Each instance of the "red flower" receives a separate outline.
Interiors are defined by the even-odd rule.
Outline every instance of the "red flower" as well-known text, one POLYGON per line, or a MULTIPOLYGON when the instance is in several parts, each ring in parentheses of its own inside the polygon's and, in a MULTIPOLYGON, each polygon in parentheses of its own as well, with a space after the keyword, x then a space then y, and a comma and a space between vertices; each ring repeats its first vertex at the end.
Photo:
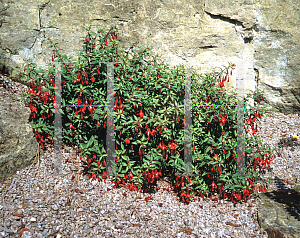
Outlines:
POLYGON ((248 196, 249 194, 248 188, 247 190, 246 187, 243 191, 244 196, 248 196))
POLYGON ((141 119, 142 117, 143 119, 144 113, 142 111, 142 109, 141 109, 139 114, 141 119))
POLYGON ((225 87, 223 81, 221 81, 220 80, 219 85, 221 88, 224 87, 225 87))
POLYGON ((100 123, 101 122, 97 121, 97 126, 100 127, 100 123))
POLYGON ((223 116, 221 120, 218 121, 222 122, 219 124, 222 126, 224 126, 226 121, 228 120, 223 116))
POLYGON ((86 106, 84 104, 83 106, 80 110, 83 112, 81 113, 85 113, 86 109, 86 106))
POLYGON ((91 79, 92 82, 94 83, 95 82, 94 75, 91 79))
POLYGON ((144 149, 142 149, 139 151, 139 155, 144 155, 145 154, 144 149))
POLYGON ((114 106, 114 109, 119 108, 118 103, 119 105, 118 99, 117 97, 116 102, 114 106))
POLYGON ((94 172, 92 175, 92 181, 96 180, 97 178, 96 179, 96 174, 94 172))
POLYGON ((35 112, 37 112, 36 108, 37 109, 35 106, 31 105, 29 107, 34 116, 35 119, 35 112))
POLYGON ((90 103, 90 107, 89 105, 88 110, 89 110, 91 114, 91 118, 93 118, 93 109, 94 109, 91 105, 90 103))
POLYGON ((151 130, 150 132, 150 128, 148 128, 148 131, 144 134, 147 134, 148 138, 149 138, 150 133, 152 136, 151 130))
POLYGON ((241 195, 239 194, 235 194, 235 197, 238 199, 236 200, 241 200, 241 195))
POLYGON ((152 131, 152 135, 153 135, 158 132, 154 129, 152 131))
POLYGON ((126 144, 130 144, 130 141, 127 137, 127 140, 125 142, 126 144))
POLYGON ((72 124, 71 122, 68 128, 71 129, 71 136, 72 134, 72 129, 76 129, 75 128, 72 124))
POLYGON ((147 202, 151 199, 153 198, 150 196, 149 196, 145 198, 146 203, 147 202))
POLYGON ((211 185, 208 185, 212 187, 212 189, 213 191, 215 187, 217 187, 214 182, 214 180, 211 185))
POLYGON ((258 128, 257 130, 257 125, 256 127, 253 131, 252 129, 252 135, 253 135, 257 132, 259 132, 258 128))

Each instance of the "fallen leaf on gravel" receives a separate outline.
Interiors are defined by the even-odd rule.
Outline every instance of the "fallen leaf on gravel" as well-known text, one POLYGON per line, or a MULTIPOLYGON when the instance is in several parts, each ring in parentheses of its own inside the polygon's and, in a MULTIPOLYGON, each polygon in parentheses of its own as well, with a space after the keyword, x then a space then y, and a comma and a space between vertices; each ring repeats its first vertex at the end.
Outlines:
POLYGON ((287 180, 283 179, 281 180, 289 184, 290 185, 295 185, 295 184, 287 180))
POLYGON ((237 218, 239 215, 240 214, 235 214, 234 217, 236 220, 237 218))
POLYGON ((149 230, 148 232, 151 237, 152 235, 152 234, 149 230))
POLYGON ((219 210, 217 211, 221 214, 225 214, 226 213, 219 210))
POLYGON ((4 177, 1 181, 2 186, 3 184, 6 179, 4 177))
POLYGON ((29 231, 29 229, 27 228, 23 228, 20 232, 18 236, 18 238, 20 238, 21 237, 23 232, 25 231, 29 231))
POLYGON ((142 197, 140 196, 138 196, 133 200, 142 199, 142 197))
POLYGON ((266 135, 267 137, 272 138, 272 135, 266 135))
POLYGON ((133 227, 141 227, 143 225, 139 224, 133 224, 133 227))
POLYGON ((12 214, 12 216, 15 216, 23 218, 25 216, 22 214, 12 214))
POLYGON ((82 189, 75 188, 77 189, 74 190, 78 193, 82 194, 86 192, 86 190, 82 189))
POLYGON ((192 232, 192 230, 185 227, 186 228, 182 228, 178 233, 185 232, 191 234, 192 232))
POLYGON ((242 225, 238 224, 234 224, 230 222, 225 222, 226 225, 229 225, 235 227, 240 227, 242 225))
POLYGON ((75 159, 77 157, 72 154, 70 155, 72 159, 75 159))
POLYGON ((72 203, 70 198, 66 199, 68 200, 66 204, 64 205, 68 206, 71 206, 71 202, 72 203))

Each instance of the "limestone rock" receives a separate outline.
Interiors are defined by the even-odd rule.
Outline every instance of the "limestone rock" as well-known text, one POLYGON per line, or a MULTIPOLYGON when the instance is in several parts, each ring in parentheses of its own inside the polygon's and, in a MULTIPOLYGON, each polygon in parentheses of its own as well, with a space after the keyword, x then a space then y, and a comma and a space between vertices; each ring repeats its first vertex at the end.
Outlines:
MULTIPOLYGON (((9 97, 1 96, 0 99, 0 179, 9 177, 28 166, 35 162, 37 153, 38 143, 35 137, 33 132, 31 123, 29 122, 30 112, 29 108, 25 106, 23 102, 15 101, 9 97)), ((40 155, 43 155, 43 151, 40 149, 40 155)))
MULTIPOLYGON (((261 0, 257 1, 243 0, 232 1, 226 0, 177 1, 169 0, 160 1, 156 0, 127 1, 123 0, 110 2, 100 1, 34 0, 3 0, 0 4, 0 69, 20 81, 25 80, 16 78, 22 70, 24 59, 31 59, 39 69, 47 69, 45 65, 51 61, 52 48, 48 48, 47 38, 58 39, 58 45, 62 53, 70 57, 73 61, 77 61, 77 57, 82 48, 82 38, 87 34, 83 30, 91 24, 93 30, 107 28, 111 25, 118 24, 119 28, 118 40, 123 48, 127 49, 132 42, 136 40, 144 47, 148 46, 171 66, 182 64, 190 64, 200 75, 226 65, 230 62, 235 63, 241 59, 245 61, 245 82, 244 89, 245 93, 255 89, 265 90, 265 99, 261 104, 267 108, 286 113, 296 113, 300 111, 300 101, 299 60, 300 54, 299 39, 299 0, 294 1, 274 0, 261 0)), ((235 80, 236 76, 234 71, 229 83, 224 84, 227 90, 235 90, 235 80)))
POLYGON ((300 193, 296 191, 291 192, 283 192, 279 193, 269 192, 261 193, 260 195, 261 201, 259 205, 258 212, 258 220, 259 224, 268 234, 268 238, 277 238, 281 237, 286 238, 296 238, 300 237, 300 218, 299 214, 300 210, 300 193))

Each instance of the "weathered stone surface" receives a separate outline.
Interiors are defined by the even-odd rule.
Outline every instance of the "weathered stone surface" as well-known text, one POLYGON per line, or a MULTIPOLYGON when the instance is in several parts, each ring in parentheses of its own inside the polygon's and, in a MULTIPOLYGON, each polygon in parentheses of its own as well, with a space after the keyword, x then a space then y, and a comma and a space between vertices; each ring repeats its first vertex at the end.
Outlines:
POLYGON ((300 66, 300 45, 299 40, 300 32, 299 28, 300 16, 300 1, 269 1, 261 1, 256 10, 258 23, 255 29, 255 36, 254 45, 257 52, 255 54, 254 68, 257 73, 258 87, 266 91, 267 102, 271 104, 282 111, 287 112, 295 113, 300 111, 299 103, 300 101, 300 82, 299 78, 300 66))
MULTIPOLYGON (((171 66, 183 63, 192 65, 200 74, 226 65, 230 62, 235 63, 240 59, 245 60, 245 91, 253 90, 257 88, 265 90, 266 98, 263 105, 269 109, 274 109, 286 113, 296 113, 300 111, 299 58, 300 60, 299 31, 300 1, 266 0, 253 1, 247 0, 230 1, 226 0, 177 1, 169 0, 133 1, 118 0, 111 1, 27 0, 2 0, 0 4, 0 37, 1 41, 0 50, 0 69, 15 78, 22 70, 23 59, 31 59, 40 68, 46 69, 46 62, 50 62, 52 49, 48 48, 47 38, 58 39, 58 45, 64 53, 76 60, 82 45, 80 37, 85 36, 84 27, 91 25, 93 30, 107 28, 112 24, 119 24, 119 39, 122 47, 127 48, 134 40, 138 40, 143 47, 149 45, 153 52, 161 55, 164 60, 171 66)), ((234 73, 226 89, 235 90, 235 76, 234 73)))
POLYGON ((300 194, 298 190, 294 190, 290 192, 286 191, 281 193, 277 192, 278 193, 270 192, 265 192, 260 194, 261 201, 259 205, 258 214, 258 220, 259 224, 268 234, 268 238, 295 238, 300 237, 300 218, 299 214, 300 210, 300 194))
MULTIPOLYGON (((29 108, 25 106, 23 102, 15 101, 9 97, 1 96, 0 99, 0 179, 9 177, 26 167, 30 166, 36 159, 38 144, 33 132, 31 123, 29 122, 30 112, 29 108)), ((40 149, 40 155, 43 155, 43 151, 40 149)))

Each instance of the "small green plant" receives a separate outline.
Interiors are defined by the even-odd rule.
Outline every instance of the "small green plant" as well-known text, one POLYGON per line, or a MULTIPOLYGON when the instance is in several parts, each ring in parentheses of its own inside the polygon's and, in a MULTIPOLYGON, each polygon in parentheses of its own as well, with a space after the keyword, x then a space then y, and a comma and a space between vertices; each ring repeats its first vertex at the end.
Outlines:
POLYGON ((296 150, 295 149, 294 146, 298 146, 300 145, 296 142, 297 140, 297 139, 292 137, 291 135, 290 138, 281 138, 279 143, 278 141, 278 143, 279 147, 282 148, 285 146, 286 147, 292 147, 291 150, 292 151, 296 150))
MULTIPOLYGON (((191 84, 193 99, 192 122, 192 171, 196 176, 185 175, 184 152, 184 124, 185 69, 183 65, 169 69, 158 56, 151 53, 149 48, 139 47, 137 42, 132 44, 128 52, 120 49, 117 37, 117 26, 113 26, 108 31, 98 29, 98 34, 89 30, 84 40, 84 47, 79 56, 78 61, 70 64, 66 63, 70 61, 65 55, 61 56, 55 43, 52 61, 62 63, 61 77, 62 83, 62 105, 68 105, 61 109, 63 126, 63 142, 69 145, 74 144, 79 145, 81 156, 86 157, 86 166, 92 179, 106 179, 106 129, 113 124, 108 121, 106 107, 100 106, 106 104, 107 90, 107 62, 114 62, 115 121, 114 125, 116 145, 116 155, 115 162, 117 175, 113 179, 116 187, 127 183, 129 189, 147 192, 162 176, 172 182, 171 188, 178 192, 182 202, 189 203, 195 195, 212 196, 216 191, 224 198, 229 198, 233 201, 245 200, 256 190, 266 190, 267 182, 259 173, 268 168, 273 157, 271 148, 266 148, 256 136, 246 136, 245 161, 245 177, 237 176, 236 147, 237 129, 236 106, 236 97, 235 93, 227 94, 223 89, 235 65, 231 64, 218 72, 205 74, 199 84, 199 75, 191 68, 191 84)), ((48 75, 29 66, 24 71, 32 82, 32 86, 28 91, 26 104, 31 110, 35 133, 42 147, 46 141, 53 143, 54 133, 54 115, 57 105, 54 99, 55 79, 55 66, 50 63, 48 75)), ((259 130, 254 126, 255 118, 261 118, 265 111, 258 106, 262 97, 261 91, 254 93, 255 107, 245 110, 245 131, 254 135, 259 130)), ((247 99, 243 100, 247 108, 247 99)), ((50 40, 51 48, 54 43, 50 40)))

